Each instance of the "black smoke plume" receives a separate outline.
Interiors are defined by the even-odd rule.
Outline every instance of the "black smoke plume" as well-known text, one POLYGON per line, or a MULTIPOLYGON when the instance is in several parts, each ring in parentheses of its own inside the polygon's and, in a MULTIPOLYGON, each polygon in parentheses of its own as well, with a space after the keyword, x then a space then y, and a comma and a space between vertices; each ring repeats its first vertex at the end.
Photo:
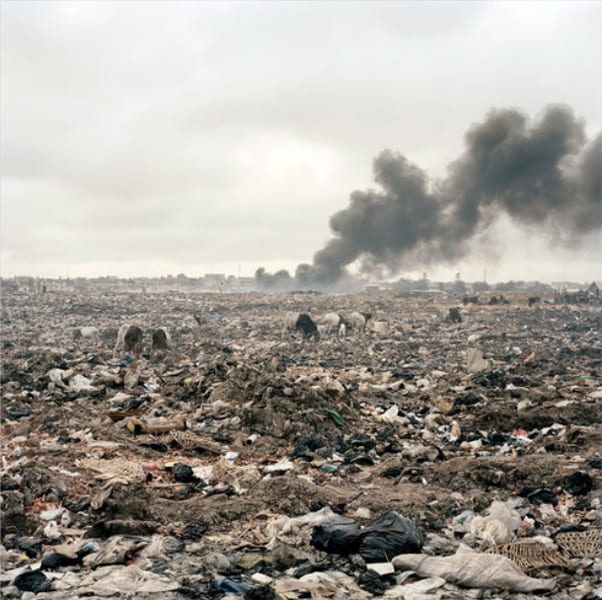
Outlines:
POLYGON ((551 106, 546 109, 540 119, 531 126, 523 113, 515 109, 491 110, 483 123, 473 126, 465 136, 466 149, 463 155, 449 167, 447 178, 438 182, 430 181, 427 174, 398 153, 385 149, 373 162, 374 179, 379 188, 352 192, 348 207, 334 214, 329 220, 333 238, 313 256, 313 264, 300 264, 292 278, 286 271, 270 275, 260 268, 255 276, 262 287, 285 288, 328 288, 350 277, 346 268, 357 260, 364 272, 384 270, 394 273, 411 262, 413 269, 435 263, 452 262, 465 255, 474 236, 482 232, 500 215, 505 214, 518 224, 539 227, 549 232, 556 231, 577 241, 586 234, 600 231, 602 224, 602 133, 587 145, 583 122, 577 119, 569 107, 551 106))

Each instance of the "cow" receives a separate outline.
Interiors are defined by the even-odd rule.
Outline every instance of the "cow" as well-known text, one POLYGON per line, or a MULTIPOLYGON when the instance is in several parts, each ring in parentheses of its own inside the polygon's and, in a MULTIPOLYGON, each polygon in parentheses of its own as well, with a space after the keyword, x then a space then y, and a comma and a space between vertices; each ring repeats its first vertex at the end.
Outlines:
POLYGON ((289 333, 293 331, 301 331, 303 335, 303 340, 313 338, 317 341, 321 338, 317 326, 308 314, 304 313, 300 313, 288 312, 285 318, 285 333, 289 333))
POLYGON ((453 308, 449 308, 448 320, 452 322, 453 323, 461 323, 462 319, 459 308, 455 307, 453 308))
POLYGON ((295 325, 295 329, 303 332, 303 339, 314 337, 317 342, 320 338, 317 326, 308 314, 304 313, 299 314, 295 325))
POLYGON ((285 336, 296 330, 296 323, 299 313, 294 312, 290 311, 286 313, 284 321, 284 334, 285 336))
POLYGON ((171 338, 168 331, 164 326, 160 328, 156 329, 152 332, 152 352, 161 351, 168 351, 171 347, 171 338))
POLYGON ((473 304, 479 304, 479 298, 477 295, 471 296, 466 296, 462 297, 462 302, 464 305, 473 304))
POLYGON ((531 307, 537 304, 540 304, 541 302, 541 298, 538 296, 531 296, 533 297, 529 297, 527 301, 528 302, 528 306, 531 307))
POLYGON ((328 335, 334 332, 336 332, 337 337, 344 337, 348 328, 349 328, 349 324, 345 318, 341 314, 332 312, 326 315, 324 319, 324 332, 328 335))
POLYGON ((358 333, 364 333, 366 329, 367 322, 372 317, 372 313, 362 313, 355 311, 351 313, 351 314, 348 320, 348 323, 351 329, 358 333))
POLYGON ((141 328, 135 325, 125 324, 120 327, 118 332, 117 339, 114 349, 114 354, 116 354, 119 349, 123 349, 124 352, 131 352, 136 357, 140 357, 142 352, 143 336, 143 332, 141 328))

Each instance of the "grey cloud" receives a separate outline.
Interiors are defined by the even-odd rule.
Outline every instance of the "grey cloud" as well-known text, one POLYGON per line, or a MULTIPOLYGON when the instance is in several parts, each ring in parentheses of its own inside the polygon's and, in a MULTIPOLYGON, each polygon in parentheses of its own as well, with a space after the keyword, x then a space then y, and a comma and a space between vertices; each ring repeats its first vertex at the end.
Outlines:
MULTIPOLYGON (((369 213, 366 197, 383 204, 382 217, 375 216, 359 248, 349 242, 357 218, 347 213, 332 219, 333 230, 342 241, 324 247, 319 257, 326 271, 356 255, 366 269, 398 269, 426 245, 434 252, 427 230, 438 210, 449 211, 433 188, 433 173, 439 175, 450 157, 459 155, 460 128, 493 103, 533 107, 556 98, 568 102, 596 128, 602 121, 598 107, 601 85, 589 75, 601 62, 593 58, 591 25, 596 7, 584 9, 561 31, 528 30, 529 38, 491 41, 483 37, 483 23, 505 8, 486 3, 319 3, 3 2, 1 8, 1 164, 3 184, 2 252, 23 252, 25 236, 31 265, 45 257, 67 261, 86 238, 86 257, 120 257, 116 248, 130 240, 141 257, 177 256, 179 261, 219 261, 223 256, 291 263, 308 259, 328 233, 328 219, 349 189, 360 188, 369 176, 369 158, 385 147, 400 148, 430 172, 428 176, 408 161, 399 166, 394 152, 376 163, 377 189, 355 193, 358 214, 369 213), (335 155, 341 166, 328 172, 329 180, 293 169, 274 186, 280 164, 252 173, 241 170, 240 152, 253 152, 253 138, 271 135, 276 154, 288 143, 327 149, 324 156, 314 153, 313 161, 326 164, 325 155, 335 155), (404 236, 412 252, 401 251, 393 229, 382 247, 370 240, 374 230, 387 230, 381 220, 422 223, 404 236), (402 209, 388 205, 397 185, 424 200, 402 209), (13 195, 14 183, 31 185, 27 193, 13 195)), ((584 226, 595 221, 587 190, 596 187, 595 155, 575 166, 582 202, 578 211, 584 226)))

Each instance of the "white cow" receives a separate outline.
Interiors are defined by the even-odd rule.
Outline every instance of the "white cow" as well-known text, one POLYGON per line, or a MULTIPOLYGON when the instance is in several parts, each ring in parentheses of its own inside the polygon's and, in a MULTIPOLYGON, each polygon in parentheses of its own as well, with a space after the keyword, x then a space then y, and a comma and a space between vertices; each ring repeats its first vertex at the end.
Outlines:
POLYGON ((290 336, 290 334, 296 331, 296 324, 298 316, 298 313, 290 311, 286 313, 284 320, 284 325, 283 336, 286 337, 290 336))
POLYGON ((365 333, 367 321, 372 317, 372 313, 362 313, 355 311, 351 313, 349 318, 349 322, 351 329, 358 333, 365 333))
POLYGON ((143 333, 141 328, 135 325, 125 324, 119 328, 116 342, 113 353, 115 356, 119 349, 123 349, 126 352, 133 352, 134 355, 139 357, 142 352, 143 333))
POLYGON ((346 334, 347 326, 347 322, 341 314, 333 312, 330 312, 325 316, 324 321, 324 330, 327 335, 329 335, 336 332, 337 337, 344 337, 346 334))

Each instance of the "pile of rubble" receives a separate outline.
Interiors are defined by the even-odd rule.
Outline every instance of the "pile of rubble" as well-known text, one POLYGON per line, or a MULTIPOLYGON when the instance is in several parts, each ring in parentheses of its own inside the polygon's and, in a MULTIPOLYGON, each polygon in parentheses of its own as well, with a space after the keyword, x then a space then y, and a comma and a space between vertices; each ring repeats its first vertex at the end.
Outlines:
POLYGON ((537 591, 557 600, 602 598, 600 495, 602 396, 602 348, 599 306, 529 303, 525 296, 508 296, 509 303, 464 304, 456 297, 415 298, 388 293, 355 295, 298 294, 107 294, 100 296, 57 293, 30 295, 6 293, 2 298, 2 499, 1 592, 7 598, 123 597, 293 599, 302 598, 524 598, 537 591), (317 322, 330 311, 370 311, 368 331, 307 341, 283 332, 282 318, 288 311, 308 313, 317 322), (118 330, 125 323, 138 324, 145 333, 141 357, 115 349, 118 330), (171 335, 171 349, 151 353, 149 332, 163 326, 171 335))

